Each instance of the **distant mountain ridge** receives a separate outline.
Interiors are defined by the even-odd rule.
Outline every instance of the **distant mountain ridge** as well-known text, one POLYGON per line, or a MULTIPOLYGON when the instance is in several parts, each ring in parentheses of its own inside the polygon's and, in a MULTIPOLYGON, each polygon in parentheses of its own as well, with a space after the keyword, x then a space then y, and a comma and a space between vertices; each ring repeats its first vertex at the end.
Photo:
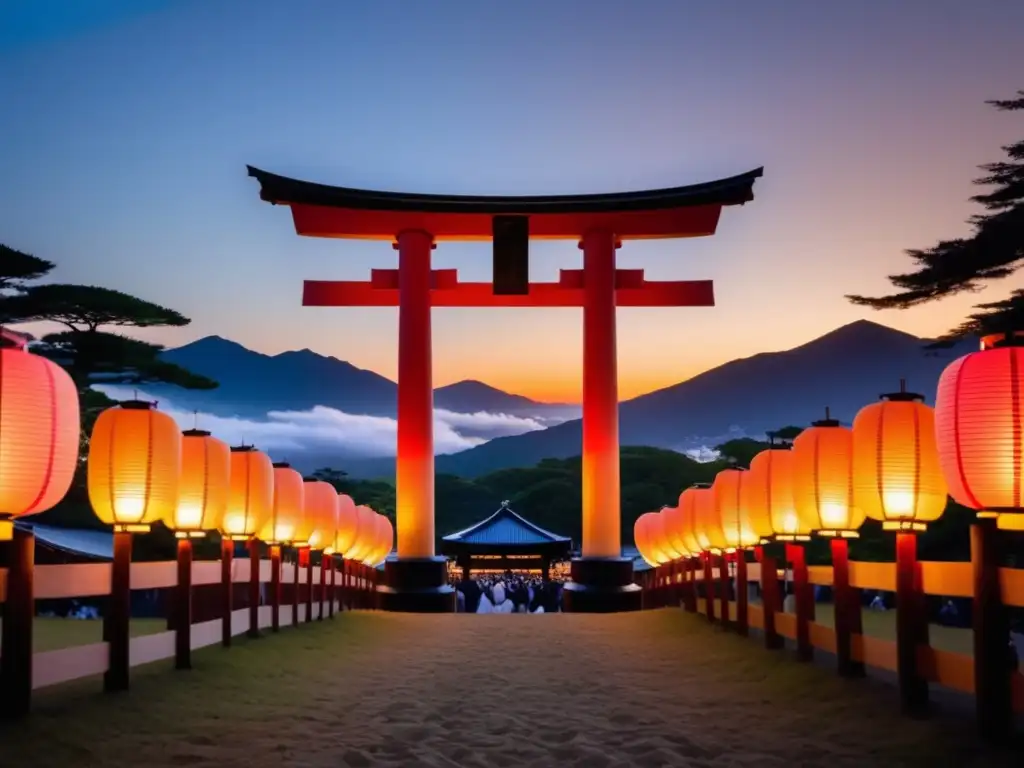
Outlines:
MULTIPOLYGON (((948 363, 977 346, 970 340, 950 349, 926 350, 929 341, 870 321, 850 323, 794 349, 758 354, 726 363, 683 382, 620 403, 620 444, 687 450, 715 444, 738 434, 759 435, 788 424, 805 425, 823 416, 826 405, 834 417, 849 423, 861 407, 876 400, 883 392, 898 391, 900 379, 906 379, 909 390, 921 393, 932 403, 939 375, 948 363)), ((543 430, 493 440, 469 450, 436 457, 436 472, 474 477, 505 468, 531 466, 545 458, 566 458, 581 453, 582 422, 574 419, 543 430)), ((348 470, 363 475, 391 475, 394 460, 355 461, 348 470)))
MULTIPOLYGON (((375 372, 359 368, 343 360, 304 349, 269 355, 251 350, 236 342, 217 336, 208 336, 185 345, 164 351, 162 358, 220 382, 217 389, 208 391, 186 390, 171 386, 147 385, 147 390, 180 406, 219 415, 263 419, 269 411, 306 411, 318 406, 327 406, 350 414, 394 417, 397 409, 397 386, 395 382, 375 372)), ((482 412, 506 414, 530 418, 547 417, 557 420, 579 416, 578 406, 537 402, 521 395, 509 393, 479 381, 466 380, 435 389, 435 408, 466 414, 482 412)))

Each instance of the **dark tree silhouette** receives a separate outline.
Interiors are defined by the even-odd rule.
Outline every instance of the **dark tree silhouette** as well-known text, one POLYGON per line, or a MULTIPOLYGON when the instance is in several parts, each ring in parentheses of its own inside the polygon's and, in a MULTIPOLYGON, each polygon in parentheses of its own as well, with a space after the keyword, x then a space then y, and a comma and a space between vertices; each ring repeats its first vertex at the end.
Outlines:
MULTIPOLYGON (((988 192, 974 196, 970 199, 984 207, 985 212, 972 217, 969 221, 974 230, 969 237, 940 242, 929 249, 906 251, 918 266, 915 271, 889 276, 890 281, 899 291, 883 297, 847 296, 853 303, 878 309, 907 308, 961 293, 977 291, 989 282, 1007 277, 1024 265, 1024 140, 1002 147, 1006 160, 980 166, 985 175, 975 180, 976 184, 991 187, 988 192)), ((943 337, 943 341, 951 341, 969 334, 1004 332, 1021 329, 1024 318, 1024 291, 1017 290, 1004 300, 978 305, 978 311, 943 337)), ((985 102, 1001 111, 1024 111, 1024 91, 1019 91, 1015 99, 985 102)))

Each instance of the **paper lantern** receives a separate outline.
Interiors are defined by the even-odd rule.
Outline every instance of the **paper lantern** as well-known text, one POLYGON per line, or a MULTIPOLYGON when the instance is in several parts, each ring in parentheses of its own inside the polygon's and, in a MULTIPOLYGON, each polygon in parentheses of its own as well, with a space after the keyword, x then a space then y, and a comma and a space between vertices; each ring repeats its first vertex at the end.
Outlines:
POLYGON ((901 381, 901 392, 882 395, 882 401, 863 407, 853 421, 853 458, 854 502, 868 517, 882 521, 886 530, 925 531, 927 523, 940 519, 947 505, 948 489, 941 470, 936 440, 934 411, 923 403, 924 396, 907 392, 901 381))
POLYGON ((387 557, 392 553, 394 546, 394 528, 389 518, 381 514, 384 530, 383 541, 384 545, 378 561, 375 565, 379 565, 386 561, 387 557))
POLYGON ((721 523, 728 551, 753 547, 760 543, 762 537, 752 529, 745 513, 743 502, 743 489, 749 472, 745 469, 734 467, 719 471, 712 486, 718 518, 721 523))
POLYGON ((230 478, 230 451, 227 444, 213 437, 206 431, 194 429, 183 432, 182 436, 178 502, 171 515, 162 522, 180 538, 205 536, 206 531, 217 529, 221 522, 226 508, 230 478))
POLYGON ((810 539, 815 519, 802 517, 796 507, 793 490, 794 470, 793 453, 789 446, 774 446, 759 453, 752 459, 748 476, 744 485, 744 492, 747 499, 746 505, 754 527, 764 530, 771 529, 770 538, 776 541, 804 541, 810 539))
POLYGON ((367 555, 375 544, 377 539, 376 518, 376 512, 366 505, 358 505, 356 509, 359 523, 356 538, 353 545, 344 557, 361 562, 367 555))
POLYGON ((324 550, 328 554, 338 554, 344 556, 346 552, 350 550, 354 543, 358 532, 358 514, 354 502, 348 495, 338 494, 338 519, 336 535, 333 544, 324 550))
POLYGON ((157 410, 152 403, 134 400, 125 402, 103 411, 96 420, 89 443, 87 478, 89 500, 99 520, 122 532, 147 532, 154 523, 175 515, 178 502, 182 444, 182 434, 173 418, 157 410))
POLYGON ((305 502, 303 476, 286 462, 272 463, 273 488, 270 515, 266 522, 259 530, 257 537, 267 544, 275 545, 280 544, 304 546, 307 535, 304 531, 305 513, 305 502))
POLYGON ((939 380, 935 407, 936 433, 940 463, 951 496, 960 504, 978 511, 978 517, 998 517, 999 528, 1024 529, 1024 479, 1022 475, 1024 448, 1024 431, 1021 427, 1024 410, 1024 383, 1021 372, 1024 361, 1023 334, 993 335, 982 339, 981 350, 957 359, 945 369, 939 380))
POLYGON ((45 511, 57 504, 68 492, 77 464, 81 426, 77 389, 66 371, 50 361, 27 352, 25 339, 9 331, 3 331, 0 353, 0 540, 9 540, 13 532, 13 518, 45 511))
POLYGON ((650 537, 651 544, 660 563, 664 564, 676 559, 682 555, 679 552, 675 551, 670 542, 667 534, 664 515, 659 510, 651 519, 649 523, 650 537))
POLYGON ((378 513, 375 520, 376 532, 376 540, 373 548, 364 560, 364 564, 375 568, 384 558, 387 553, 390 549, 390 542, 386 540, 391 528, 385 516, 378 513))
POLYGON ((716 505, 714 492, 711 486, 701 486, 692 488, 695 498, 694 506, 695 526, 696 534, 701 545, 702 551, 707 551, 717 555, 728 549, 728 543, 716 505))
POLYGON ((652 567, 657 567, 659 564, 650 543, 649 526, 648 528, 649 518, 656 513, 650 512, 642 514, 638 517, 634 524, 634 543, 639 553, 646 563, 652 567))
POLYGON ((339 497, 333 486, 326 482, 318 480, 305 480, 306 518, 311 525, 310 531, 306 540, 307 545, 314 550, 324 550, 336 540, 338 525, 339 497))
POLYGON ((706 484, 685 489, 679 496, 677 506, 679 511, 682 542, 692 557, 704 550, 697 534, 696 525, 696 507, 697 495, 693 492, 701 488, 706 488, 706 484))
POLYGON ((661 511, 665 532, 672 549, 682 557, 688 557, 691 553, 691 549, 684 536, 683 527, 683 517, 682 510, 677 506, 666 506, 661 511))
POLYGON ((815 422, 795 439, 793 445, 793 485, 795 506, 799 516, 810 524, 813 531, 827 537, 855 538, 866 516, 855 504, 853 494, 852 460, 853 454, 852 431, 830 417, 826 408, 826 419, 815 422))
POLYGON ((221 527, 222 535, 231 540, 245 540, 255 537, 272 518, 274 491, 274 470, 270 459, 263 453, 250 446, 231 447, 231 469, 228 501, 221 527))

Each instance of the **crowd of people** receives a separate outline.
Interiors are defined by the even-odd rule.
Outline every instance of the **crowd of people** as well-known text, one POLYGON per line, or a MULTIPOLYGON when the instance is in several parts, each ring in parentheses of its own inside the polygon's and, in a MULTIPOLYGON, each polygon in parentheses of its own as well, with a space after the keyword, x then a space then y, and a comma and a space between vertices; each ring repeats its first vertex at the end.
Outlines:
POLYGON ((455 580, 458 613, 554 613, 560 611, 562 592, 561 582, 551 580, 545 581, 540 578, 508 572, 502 575, 491 575, 455 580))

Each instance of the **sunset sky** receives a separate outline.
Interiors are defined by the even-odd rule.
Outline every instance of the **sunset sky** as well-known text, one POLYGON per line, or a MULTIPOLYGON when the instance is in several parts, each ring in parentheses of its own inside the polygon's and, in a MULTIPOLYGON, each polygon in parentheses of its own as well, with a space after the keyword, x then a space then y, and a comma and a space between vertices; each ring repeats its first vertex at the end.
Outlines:
MULTIPOLYGON (((766 166, 751 204, 725 210, 716 236, 697 240, 629 242, 619 251, 620 267, 644 267, 650 279, 715 279, 718 306, 712 309, 619 310, 620 389, 623 398, 683 380, 729 359, 794 346, 862 316, 924 336, 956 325, 971 304, 1002 296, 1024 279, 913 311, 877 313, 847 304, 843 294, 887 292, 886 274, 910 267, 901 251, 965 233, 977 164, 1000 158, 999 146, 1022 136, 1021 119, 983 105, 1024 87, 1024 3, 1001 0, 810 0, 693 0, 520 0, 516 2, 368 0, 58 2, 19 0, 0 4, 0 242, 59 263, 53 279, 118 288, 177 309, 193 319, 191 326, 144 334, 171 347, 214 333, 267 353, 307 347, 395 377, 397 316, 395 309, 303 309, 302 279, 368 279, 370 268, 395 266, 396 255, 388 243, 298 238, 287 210, 262 203, 245 164, 318 182, 385 190, 474 194, 529 194, 625 191, 699 182, 766 166)), ((580 310, 435 310, 435 384, 473 378, 538 399, 579 400, 581 356, 580 310)), ((490 279, 490 243, 439 243, 434 266, 457 267, 463 280, 490 279)), ((531 276, 544 281, 581 262, 574 242, 532 244, 531 276)))

